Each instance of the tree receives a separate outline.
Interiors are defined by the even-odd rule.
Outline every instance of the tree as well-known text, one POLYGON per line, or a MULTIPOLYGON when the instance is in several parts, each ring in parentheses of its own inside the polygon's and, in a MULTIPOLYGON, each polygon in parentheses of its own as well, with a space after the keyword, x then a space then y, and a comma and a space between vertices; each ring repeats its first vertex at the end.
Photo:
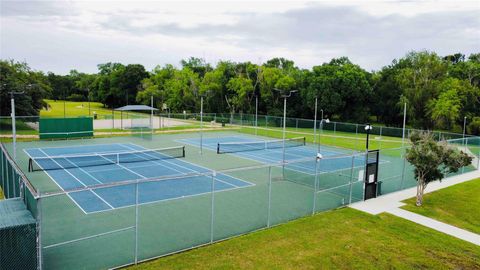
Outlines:
POLYGON ((421 132, 423 133, 414 132, 410 137, 412 144, 411 148, 407 149, 406 158, 415 168, 414 171, 417 182, 416 206, 421 206, 423 202, 423 196, 425 189, 430 182, 443 179, 447 173, 455 173, 462 167, 467 166, 472 163, 472 158, 465 153, 449 145, 445 142, 436 142, 434 139, 432 134, 428 132, 421 132))
POLYGON ((24 91, 24 94, 18 95, 15 96, 16 108, 16 115, 21 116, 35 116, 39 115, 39 112, 44 105, 43 98, 50 96, 51 88, 46 77, 43 73, 31 70, 29 66, 24 62, 6 61, 0 60, 0 115, 5 116, 10 115, 11 111, 10 98, 10 91, 24 91))
POLYGON ((254 89, 251 80, 247 78, 243 77, 238 77, 230 79, 227 84, 227 88, 233 93, 229 101, 234 108, 243 108, 249 106, 248 101, 248 97, 252 95, 254 89))
POLYGON ((327 116, 335 114, 339 116, 341 120, 347 121, 348 120, 359 122, 367 121, 369 114, 369 105, 372 93, 372 88, 370 84, 368 73, 355 64, 351 63, 348 58, 343 57, 338 59, 332 59, 330 63, 326 63, 320 66, 313 67, 313 71, 308 75, 308 86, 303 92, 304 98, 310 106, 314 106, 312 101, 317 97, 319 98, 319 107, 323 109, 327 116))
POLYGON ((165 84, 167 80, 172 79, 176 70, 173 65, 168 64, 163 67, 159 66, 155 68, 150 76, 142 81, 142 89, 137 93, 136 100, 139 104, 150 105, 151 101, 152 95, 154 99, 154 106, 157 108, 161 108, 166 98, 166 93, 165 84))
POLYGON ((398 106, 403 106, 403 102, 407 99, 408 103, 407 112, 411 120, 410 122, 416 126, 428 129, 433 127, 433 123, 430 118, 424 117, 427 112, 427 105, 432 98, 436 98, 439 93, 438 86, 439 82, 447 76, 447 63, 440 58, 437 54, 425 51, 420 52, 412 52, 398 62, 404 67, 399 72, 397 76, 398 83, 402 89, 402 94, 403 98, 400 98, 398 106))

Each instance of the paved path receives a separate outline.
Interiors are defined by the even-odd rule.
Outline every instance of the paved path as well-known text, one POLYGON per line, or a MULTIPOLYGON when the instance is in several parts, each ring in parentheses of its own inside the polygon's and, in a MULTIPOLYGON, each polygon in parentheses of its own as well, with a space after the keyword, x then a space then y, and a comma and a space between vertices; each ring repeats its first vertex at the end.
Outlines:
MULTIPOLYGON (((400 202, 402 201, 416 196, 416 187, 407 189, 381 196, 377 198, 353 204, 349 207, 375 215, 384 212, 392 214, 433 229, 455 237, 472 243, 480 246, 480 235, 464 230, 454 226, 443 223, 433 219, 398 208, 406 204, 400 202)), ((457 184, 475 179, 480 177, 480 170, 475 171, 447 178, 441 182, 437 181, 429 184, 426 189, 425 193, 429 193, 441 189, 457 184)))
POLYGON ((480 235, 464 230, 459 228, 436 220, 405 210, 399 208, 395 208, 387 211, 389 213, 394 215, 414 222, 422 225, 436 230, 455 237, 472 243, 480 246, 480 235))

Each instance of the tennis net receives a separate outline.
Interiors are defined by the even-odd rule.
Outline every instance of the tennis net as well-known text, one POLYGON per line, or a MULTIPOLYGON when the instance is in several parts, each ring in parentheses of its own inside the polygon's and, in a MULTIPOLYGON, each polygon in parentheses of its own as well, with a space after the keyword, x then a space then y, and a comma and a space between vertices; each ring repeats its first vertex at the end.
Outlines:
POLYGON ((295 138, 292 138, 284 140, 280 139, 281 140, 252 141, 253 142, 235 142, 217 143, 217 154, 238 152, 247 151, 251 151, 271 149, 283 148, 283 146, 288 147, 293 147, 304 146, 306 143, 305 137, 299 137, 295 138))
POLYGON ((65 169, 76 168, 105 165, 127 163, 159 160, 185 157, 185 146, 174 147, 157 149, 152 149, 124 152, 119 152, 97 153, 81 155, 45 156, 47 157, 31 157, 29 160, 29 166, 28 170, 31 172, 36 171, 65 169))

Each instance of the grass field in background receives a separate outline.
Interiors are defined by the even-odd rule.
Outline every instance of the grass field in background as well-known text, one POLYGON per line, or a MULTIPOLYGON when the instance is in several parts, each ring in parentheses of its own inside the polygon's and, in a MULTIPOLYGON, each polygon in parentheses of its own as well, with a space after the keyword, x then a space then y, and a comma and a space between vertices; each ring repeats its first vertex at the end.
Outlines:
POLYGON ((2 188, 0 186, 0 200, 4 199, 4 196, 2 188))
POLYGON ((480 247, 474 245, 389 214, 371 215, 349 208, 344 208, 296 220, 283 225, 249 234, 218 243, 158 259, 128 268, 129 269, 480 269, 480 247))
MULTIPOLYGON (((112 110, 104 107, 102 103, 96 102, 90 102, 90 111, 89 108, 89 102, 85 101, 81 102, 65 101, 65 115, 64 112, 64 100, 58 100, 57 101, 51 100, 47 100, 43 100, 48 104, 49 108, 47 109, 45 108, 40 111, 40 117, 64 117, 64 114, 66 117, 91 116, 95 113, 98 115, 98 119, 111 119, 112 115, 112 110)), ((124 119, 132 115, 143 115, 140 113, 131 113, 124 112, 122 116, 124 119)), ((114 117, 120 119, 121 115, 121 111, 114 111, 114 117)))
POLYGON ((424 195, 424 204, 420 207, 415 206, 415 197, 404 201, 407 205, 401 208, 444 222, 468 230, 475 233, 480 234, 480 178, 466 182, 430 193, 424 195))
MULTIPOLYGON (((28 135, 38 134, 38 132, 33 128, 27 125, 25 122, 19 120, 17 121, 16 122, 16 128, 17 134, 28 135)), ((2 118, 4 119, 0 119, 0 134, 12 134, 12 123, 10 118, 2 118)))

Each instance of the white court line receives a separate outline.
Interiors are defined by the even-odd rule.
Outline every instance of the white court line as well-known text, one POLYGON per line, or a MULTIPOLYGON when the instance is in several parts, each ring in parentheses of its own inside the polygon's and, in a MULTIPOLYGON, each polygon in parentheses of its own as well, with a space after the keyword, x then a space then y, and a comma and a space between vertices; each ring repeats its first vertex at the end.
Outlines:
MULTIPOLYGON (((70 175, 85 187, 89 187, 86 185, 79 179, 66 169, 62 169, 70 175)), ((101 198, 97 193, 92 190, 90 190, 91 192, 101 200, 106 203, 109 207, 113 208, 110 204, 101 198)), ((46 155, 47 157, 51 157, 41 149, 38 150, 40 151, 46 155)), ((60 164, 53 159, 51 160, 55 162, 55 163, 61 167, 63 167, 60 164)), ((76 165, 70 162, 70 161, 66 159, 67 161, 73 165, 76 165)), ((101 182, 97 180, 97 182, 101 183, 101 182)), ((94 179, 96 179, 95 177, 94 179)))
MULTIPOLYGON (((112 205, 105 200, 99 195, 93 190, 95 189, 90 189, 90 191, 94 194, 101 200, 106 204, 112 208, 115 208, 112 205)), ((78 169, 79 169, 92 178, 100 184, 105 184, 99 180, 95 177, 83 169, 84 168, 78 167, 78 169)), ((73 165, 75 165, 75 164, 68 160, 67 161, 73 165)), ((71 175, 73 176, 72 173, 71 175)))
MULTIPOLYGON (((210 192, 197 193, 190 195, 175 197, 173 198, 156 200, 148 202, 142 203, 137 204, 139 205, 145 205, 162 202, 169 201, 177 200, 201 195, 210 194, 212 193, 212 191, 208 191, 210 192)), ((95 211, 87 213, 85 214, 90 214, 115 210, 117 209, 121 209, 135 206, 135 204, 131 205, 129 205, 118 207, 114 209, 110 209, 95 211)), ((243 187, 240 187, 228 188, 220 190, 215 191, 215 193, 223 192, 227 191, 231 191, 233 190, 246 188, 252 186, 247 186, 243 187)), ((251 185, 255 186, 255 183, 251 185)), ((175 180, 171 179, 169 180, 174 180, 173 181, 175 180)), ((243 181, 246 182, 248 181, 243 181)))
MULTIPOLYGON (((225 154, 231 154, 231 155, 243 157, 244 155, 257 158, 257 160, 251 159, 249 160, 253 160, 258 162, 271 163, 275 163, 283 161, 281 160, 275 160, 263 154, 260 155, 262 156, 257 156, 252 154, 248 154, 248 152, 252 152, 254 150, 250 151, 246 150, 247 151, 242 151, 230 153, 222 153, 225 154)), ((271 149, 257 149, 254 151, 267 151, 271 153, 279 154, 283 154, 283 152, 279 150, 271 149)), ((286 155, 292 155, 300 157, 304 159, 309 157, 307 156, 289 153, 286 153, 286 155)), ((207 143, 207 148, 208 148, 213 151, 213 150, 216 151, 216 145, 214 148, 213 146, 209 147, 207 143)), ((197 147, 199 146, 186 142, 188 144, 197 147)), ((289 148, 295 149, 298 147, 286 147, 289 148)), ((312 160, 316 157, 312 155, 312 160)))
MULTIPOLYGON (((204 169, 208 171, 216 171, 211 169, 210 169, 206 167, 196 164, 195 164, 184 159, 183 159, 180 161, 191 165, 193 165, 192 166, 204 169)), ((220 172, 220 173, 233 179, 235 179, 239 181, 247 183, 251 186, 255 186, 256 184, 250 182, 242 179, 240 179, 236 177, 225 174, 220 172)), ((127 143, 129 144, 138 147, 142 148, 144 147, 131 143, 127 143)), ((199 173, 202 173, 200 172, 196 171, 199 173)), ((124 145, 126 145, 125 143, 124 145)))
MULTIPOLYGON (((281 160, 279 161, 275 161, 268 158, 260 157, 257 156, 252 154, 248 154, 244 152, 240 152, 236 153, 226 153, 236 156, 249 160, 255 161, 258 162, 263 162, 262 159, 268 161, 267 164, 281 162, 281 160), (244 156, 244 155, 249 156, 255 158, 249 158, 244 156)), ((349 167, 337 169, 335 170, 329 170, 325 171, 323 170, 319 170, 319 173, 323 174, 326 173, 330 173, 335 172, 346 169, 351 169, 350 165, 349 167)), ((295 163, 295 160, 291 163, 286 162, 288 163, 285 165, 295 165, 295 167, 311 170, 311 168, 309 167, 301 166, 297 164, 302 162, 295 163)), ((314 173, 310 173, 303 171, 297 170, 290 168, 288 169, 290 170, 310 175, 314 175, 314 173)), ((181 141, 192 146, 198 147, 198 145, 190 144, 192 143, 186 142, 190 139, 182 139, 178 141, 181 141)), ((390 161, 386 160, 379 160, 379 165, 381 164, 390 163, 390 161)), ((354 166, 354 168, 364 167, 364 165, 360 165, 358 166, 354 166)), ((214 149, 210 149, 211 151, 215 150, 216 152, 216 148, 214 149)), ((363 158, 363 163, 365 160, 365 158, 363 158)), ((350 159, 351 157, 346 156, 350 159)))
POLYGON ((122 145, 118 143, 110 143, 106 144, 97 144, 83 145, 65 146, 46 147, 38 148, 29 148, 25 150, 32 149, 40 149, 38 150, 46 149, 50 149, 67 148, 75 148, 90 147, 105 146, 118 145, 122 145))
MULTIPOLYGON (((190 171, 198 173, 203 173, 190 168, 186 167, 170 162, 166 160, 162 160, 162 161, 173 165, 179 167, 186 169, 190 171)), ((166 166, 158 161, 153 161, 153 162, 166 168, 174 170, 178 172, 182 175, 186 175, 186 173, 166 166)), ((229 183, 228 183, 219 179, 215 177, 213 178, 217 180, 216 181, 222 182, 228 185, 236 187, 240 187, 233 184, 229 183)), ((154 156, 147 154, 145 154, 153 157, 155 157, 154 156)), ((136 150, 130 147, 129 148, 133 150, 136 150)), ((125 145, 125 147, 129 147, 128 146, 125 145)), ((140 145, 139 147, 141 147, 140 145)))
MULTIPOLYGON (((42 166, 39 163, 38 165, 42 170, 53 182, 54 183, 66 194, 75 205, 85 214, 87 214, 87 212, 71 197, 69 193, 64 190, 62 186, 57 183, 53 176, 48 173, 48 171, 44 170, 42 166)), ((31 158, 32 158, 28 152, 27 152, 25 148, 24 151, 30 159, 31 158)))
MULTIPOLYGON (((280 161, 274 161, 260 157, 255 156, 253 155, 249 155, 255 157, 256 159, 240 155, 236 153, 230 154, 232 155, 241 158, 253 161, 257 163, 268 164, 273 164, 278 163, 278 165, 270 165, 273 167, 280 167, 283 165, 278 162, 282 162, 280 161), (265 159, 267 161, 262 161, 261 159, 265 159)), ((314 174, 303 172, 305 171, 294 170, 296 169, 290 169, 290 170, 302 173, 305 174, 312 175, 314 174)), ((198 147, 198 145, 194 145, 186 142, 183 142, 191 146, 198 147)), ((290 164, 294 164, 292 163, 288 163, 284 165, 290 164)), ((211 150, 212 152, 212 149, 208 149, 211 150)), ((215 151, 216 153, 216 148, 215 151)), ((241 152, 244 153, 246 152, 241 152)))

